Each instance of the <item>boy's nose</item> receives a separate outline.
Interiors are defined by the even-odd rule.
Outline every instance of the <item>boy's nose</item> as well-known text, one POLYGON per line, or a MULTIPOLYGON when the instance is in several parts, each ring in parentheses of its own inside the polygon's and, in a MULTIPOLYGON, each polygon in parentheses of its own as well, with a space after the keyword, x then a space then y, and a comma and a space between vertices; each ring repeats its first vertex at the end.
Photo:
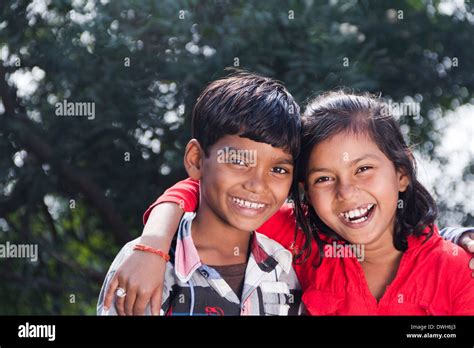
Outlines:
POLYGON ((253 193, 260 193, 264 192, 266 188, 266 184, 264 179, 259 175, 256 175, 251 178, 248 179, 244 184, 244 188, 249 191, 253 193))

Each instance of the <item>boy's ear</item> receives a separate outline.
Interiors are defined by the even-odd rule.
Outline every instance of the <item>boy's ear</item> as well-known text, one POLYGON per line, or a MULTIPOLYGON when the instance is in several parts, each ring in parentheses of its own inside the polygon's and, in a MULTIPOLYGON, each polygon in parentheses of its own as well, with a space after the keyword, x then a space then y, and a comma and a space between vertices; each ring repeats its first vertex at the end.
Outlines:
POLYGON ((202 171, 201 173, 202 166, 202 161, 204 157, 204 152, 198 141, 195 139, 191 139, 188 143, 185 150, 184 161, 184 165, 187 172, 190 177, 195 180, 201 180, 202 171))

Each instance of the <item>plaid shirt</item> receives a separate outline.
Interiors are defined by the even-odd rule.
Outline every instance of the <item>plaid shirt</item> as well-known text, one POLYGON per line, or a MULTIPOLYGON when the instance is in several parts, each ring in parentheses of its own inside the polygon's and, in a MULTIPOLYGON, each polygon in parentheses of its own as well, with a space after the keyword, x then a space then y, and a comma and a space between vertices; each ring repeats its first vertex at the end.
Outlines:
MULTIPOLYGON (((164 282, 161 315, 201 316, 206 315, 297 315, 302 313, 301 296, 301 289, 292 265, 292 254, 278 243, 257 232, 252 233, 251 245, 251 252, 248 260, 241 300, 215 269, 202 263, 191 236, 191 225, 196 213, 186 213, 182 218, 178 231, 175 247, 171 254, 172 260, 167 265, 164 282)), ((103 309, 103 302, 105 291, 114 274, 123 262, 133 251, 133 246, 138 243, 139 239, 135 239, 124 246, 110 267, 100 294, 97 309, 98 315, 117 315, 114 304, 107 313, 103 309)), ((146 314, 150 315, 150 309, 147 305, 146 314)))

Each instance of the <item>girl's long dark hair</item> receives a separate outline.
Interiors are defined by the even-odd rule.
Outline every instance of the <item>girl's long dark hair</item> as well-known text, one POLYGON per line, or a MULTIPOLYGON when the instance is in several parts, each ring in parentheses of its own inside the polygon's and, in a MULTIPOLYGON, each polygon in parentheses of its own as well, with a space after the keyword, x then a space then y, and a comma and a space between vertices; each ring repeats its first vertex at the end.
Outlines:
MULTIPOLYGON (((397 170, 401 171, 408 176, 410 182, 406 191, 399 194, 399 202, 395 220, 393 243, 397 250, 404 251, 408 248, 407 237, 413 235, 418 237, 422 236, 426 227, 431 226, 430 232, 426 235, 426 239, 430 238, 433 232, 432 226, 437 216, 438 210, 435 202, 431 195, 416 178, 416 164, 411 151, 405 141, 398 125, 386 104, 380 101, 378 97, 368 94, 358 95, 340 90, 323 94, 309 103, 303 115, 303 129, 301 153, 298 160, 297 168, 298 172, 297 179, 301 182, 305 181, 309 158, 312 151, 315 146, 335 135, 343 132, 367 135, 376 143, 378 147, 392 162, 397 170)), ((319 256, 317 264, 321 263, 323 255, 322 251, 324 243, 320 235, 339 240, 343 239, 333 231, 318 217, 311 204, 304 198, 302 210, 307 213, 296 214, 297 221, 307 240, 315 239, 319 249, 319 256)), ((311 248, 309 244, 309 253, 311 248)))

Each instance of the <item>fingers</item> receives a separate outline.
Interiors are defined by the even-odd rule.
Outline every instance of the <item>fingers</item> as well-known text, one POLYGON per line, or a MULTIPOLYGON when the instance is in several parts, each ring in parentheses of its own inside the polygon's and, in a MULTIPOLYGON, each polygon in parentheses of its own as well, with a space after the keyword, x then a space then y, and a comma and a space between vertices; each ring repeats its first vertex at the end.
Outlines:
POLYGON ((136 296, 136 291, 129 290, 128 291, 126 287, 122 287, 127 290, 126 291, 126 295, 123 297, 116 297, 116 305, 117 313, 121 316, 129 315, 129 316, 134 314, 133 311, 133 307, 135 302, 136 296))
POLYGON ((471 240, 471 241, 467 243, 467 247, 470 253, 474 253, 474 240, 471 240))
MULTIPOLYGON (((143 292, 139 292, 138 287, 131 285, 122 286, 119 284, 123 284, 123 280, 117 279, 114 284, 114 288, 122 288, 126 291, 126 295, 122 297, 117 296, 115 292, 112 293, 112 299, 115 295, 115 305, 118 315, 122 316, 129 315, 144 315, 147 304, 150 302, 150 294, 143 292)), ((160 291, 160 296, 159 300, 161 301, 161 288, 160 291)), ((159 312, 160 307, 158 307, 158 316, 159 312)))
POLYGON ((125 299, 126 295, 125 297, 116 297, 115 305, 117 312, 119 316, 124 316, 126 315, 125 310, 125 305, 124 307, 125 299))
POLYGON ((135 301, 133 308, 133 315, 143 315, 145 314, 145 310, 150 298, 150 296, 147 292, 138 291, 138 294, 135 301))
POLYGON ((471 253, 474 253, 474 232, 469 232, 471 233, 465 234, 465 235, 461 241, 463 248, 471 253))
POLYGON ((159 315, 160 313, 162 297, 162 289, 160 288, 155 291, 155 292, 152 296, 150 301, 151 313, 153 315, 159 315))
POLYGON ((126 296, 122 297, 116 296, 115 292, 114 291, 115 301, 115 305, 117 312, 118 315, 122 316, 126 315, 125 310, 125 300, 128 295, 127 291, 126 283, 120 274, 117 277, 117 281, 118 287, 120 287, 124 289, 126 294, 126 296))
POLYGON ((125 314, 130 316, 134 314, 133 311, 134 306, 136 298, 137 298, 137 288, 130 285, 129 284, 127 290, 127 294, 125 297, 124 306, 125 314))
MULTIPOLYGON (((474 253, 474 232, 470 232, 468 236, 470 237, 468 238, 466 238, 465 241, 467 246, 467 250, 472 253, 474 253)), ((473 271, 472 274, 473 279, 474 277, 474 257, 470 259, 469 266, 472 271, 473 271)))
POLYGON ((474 253, 474 239, 466 239, 465 241, 467 249, 470 253, 474 253))
POLYGON ((115 292, 117 287, 118 287, 118 278, 115 274, 108 286, 106 292, 104 299, 104 310, 108 311, 112 304, 115 296, 115 292))

